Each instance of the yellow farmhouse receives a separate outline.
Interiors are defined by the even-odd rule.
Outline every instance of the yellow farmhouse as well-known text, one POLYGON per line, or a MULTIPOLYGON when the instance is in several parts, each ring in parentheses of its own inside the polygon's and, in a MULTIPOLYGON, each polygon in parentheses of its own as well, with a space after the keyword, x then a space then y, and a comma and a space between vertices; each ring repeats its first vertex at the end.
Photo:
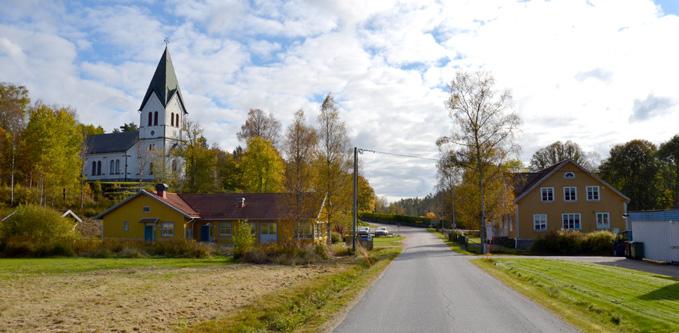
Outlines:
POLYGON ((174 193, 168 192, 167 185, 157 184, 155 193, 143 190, 99 214, 96 218, 103 220, 103 239, 132 240, 138 241, 191 240, 228 244, 232 242, 235 223, 248 223, 258 243, 263 244, 289 239, 316 241, 323 241, 327 239, 323 231, 327 221, 325 210, 325 199, 320 199, 308 194, 296 197, 288 193, 228 193, 206 194, 174 193), (297 223, 291 221, 303 221, 297 223))
POLYGON ((600 230, 609 230, 615 233, 628 230, 626 221, 627 205, 630 199, 610 185, 571 160, 565 160, 538 172, 514 174, 515 210, 515 219, 509 225, 509 238, 514 239, 517 248, 528 248, 535 239, 542 237, 549 231, 566 230, 575 230, 583 232, 590 232, 600 230))

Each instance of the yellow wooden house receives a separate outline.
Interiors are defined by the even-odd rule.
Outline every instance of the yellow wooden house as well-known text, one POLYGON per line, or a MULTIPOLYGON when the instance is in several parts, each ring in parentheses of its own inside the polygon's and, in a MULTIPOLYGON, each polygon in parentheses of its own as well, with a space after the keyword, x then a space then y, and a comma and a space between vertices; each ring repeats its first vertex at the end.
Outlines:
POLYGON ((509 238, 514 239, 517 247, 522 248, 529 247, 535 239, 542 237, 549 231, 566 230, 573 230, 583 232, 591 232, 599 230, 608 230, 615 233, 628 230, 626 218, 628 204, 630 199, 612 186, 573 161, 565 160, 538 172, 514 174, 515 211, 513 221, 507 224, 509 238))
POLYGON ((175 193, 167 192, 167 185, 159 184, 154 192, 143 190, 102 212, 95 218, 103 220, 103 239, 131 240, 136 241, 191 240, 227 244, 231 243, 236 223, 249 223, 257 243, 262 244, 296 239, 318 242, 328 240, 324 232, 327 219, 325 208, 325 200, 308 193, 297 197, 287 193, 227 193, 205 194, 175 193))

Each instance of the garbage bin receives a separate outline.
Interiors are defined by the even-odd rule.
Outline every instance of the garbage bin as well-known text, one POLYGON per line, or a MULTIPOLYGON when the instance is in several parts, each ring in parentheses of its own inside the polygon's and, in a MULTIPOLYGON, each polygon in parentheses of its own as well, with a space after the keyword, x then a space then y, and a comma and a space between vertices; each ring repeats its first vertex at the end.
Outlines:
POLYGON ((632 244, 631 246, 632 242, 630 241, 625 241, 624 244, 624 255, 625 257, 630 259, 633 258, 632 255, 632 249, 631 251, 632 244))
POLYGON ((358 237, 359 243, 364 249, 371 250, 373 249, 373 238, 369 235, 361 235, 358 237))
POLYGON ((643 242, 632 242, 631 247, 631 257, 634 259, 639 259, 639 260, 644 258, 644 246, 643 242))

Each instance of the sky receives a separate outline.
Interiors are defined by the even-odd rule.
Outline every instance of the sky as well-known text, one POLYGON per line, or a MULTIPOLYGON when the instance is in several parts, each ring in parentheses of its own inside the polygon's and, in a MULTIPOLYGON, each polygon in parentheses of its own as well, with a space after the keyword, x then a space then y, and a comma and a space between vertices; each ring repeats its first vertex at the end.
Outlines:
MULTIPOLYGON (((170 51, 190 117, 201 125, 209 142, 229 151, 242 144, 235 135, 251 107, 273 113, 287 129, 296 110, 303 109, 311 122, 315 120, 323 96, 333 93, 353 145, 367 149, 437 158, 436 138, 450 134, 454 127, 444 104, 450 82, 458 71, 488 71, 495 77, 497 89, 510 89, 513 98, 509 108, 523 119, 514 141, 522 147, 517 157, 527 163, 536 150, 557 140, 571 140, 604 159, 612 146, 639 137, 658 144, 679 133, 679 0, 630 0, 478 1, 277 1, 113 1, 101 2, 5 0, 0 8, 0 81, 28 86, 34 100, 76 108, 79 121, 99 125, 110 131, 126 122, 140 123, 137 111, 168 37, 170 51)), ((359 157, 361 170, 379 194, 390 199, 423 196, 435 190, 436 172, 434 161, 381 155, 366 152, 359 157)))

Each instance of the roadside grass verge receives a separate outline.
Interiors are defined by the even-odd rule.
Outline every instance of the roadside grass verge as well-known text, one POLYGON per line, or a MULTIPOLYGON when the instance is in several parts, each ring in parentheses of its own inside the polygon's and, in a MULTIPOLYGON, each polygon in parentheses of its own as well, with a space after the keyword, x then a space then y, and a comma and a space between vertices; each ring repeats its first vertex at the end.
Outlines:
POLYGON ((188 332, 309 332, 315 332, 327 329, 326 325, 367 287, 387 266, 402 250, 401 244, 403 237, 383 237, 374 239, 374 250, 365 253, 345 264, 347 268, 342 271, 307 281, 282 292, 266 295, 254 302, 222 318, 201 323, 186 330, 188 332))
POLYGON ((679 280, 667 276, 596 264, 544 259, 515 259, 475 259, 474 263, 511 287, 554 312, 584 332, 679 332, 679 280))
POLYGON ((476 253, 468 251, 467 250, 464 245, 462 245, 456 242, 450 241, 446 235, 434 229, 430 230, 428 229, 429 231, 433 233, 442 240, 445 244, 449 246, 452 251, 460 254, 467 255, 476 255, 476 253))
POLYGON ((229 264, 233 262, 232 257, 217 257, 198 259, 190 258, 76 258, 34 258, 0 259, 0 278, 11 277, 18 275, 43 275, 76 273, 101 270, 108 270, 134 268, 182 268, 229 264))

